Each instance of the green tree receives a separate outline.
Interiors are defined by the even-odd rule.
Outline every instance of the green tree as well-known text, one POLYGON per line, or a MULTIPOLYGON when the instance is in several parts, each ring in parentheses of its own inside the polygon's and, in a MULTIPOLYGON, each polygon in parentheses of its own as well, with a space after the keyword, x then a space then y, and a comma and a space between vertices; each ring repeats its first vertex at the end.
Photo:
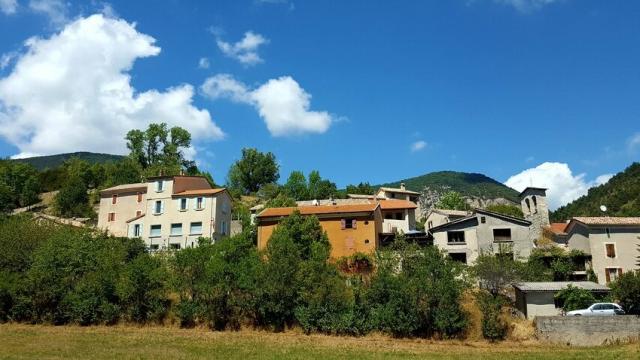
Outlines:
POLYGON ((518 218, 524 218, 522 210, 519 206, 504 204, 494 204, 486 207, 486 210, 506 215, 518 218))
POLYGON ((191 146, 191 134, 186 130, 180 127, 176 127, 168 128, 167 123, 156 124, 152 122, 145 131, 135 129, 128 132, 125 138, 127 142, 127 147, 130 152, 129 157, 137 163, 143 170, 147 176, 153 176, 162 173, 166 175, 176 175, 183 171, 190 174, 195 174, 199 172, 193 161, 186 159, 184 150, 191 146))
POLYGON ((230 168, 227 181, 229 187, 236 190, 242 194, 246 195, 258 192, 264 185, 274 183, 279 179, 279 166, 276 161, 275 157, 271 152, 263 153, 254 148, 242 148, 242 158, 235 162, 230 168))
POLYGON ((566 288, 558 292, 555 296, 556 300, 557 299, 563 304, 562 307, 565 312, 571 311, 579 309, 584 309, 596 302, 596 300, 591 291, 584 289, 579 288, 569 285, 566 288))
POLYGON ((92 211, 89 202, 88 188, 84 182, 80 177, 76 176, 68 179, 55 197, 55 204, 56 210, 61 216, 68 217, 78 217, 91 216, 92 211))
POLYGON ((629 271, 622 274, 616 281, 611 284, 612 295, 619 303, 623 308, 627 314, 640 315, 640 270, 636 270, 634 271, 629 271))
POLYGON ((298 171, 292 171, 286 182, 283 186, 283 192, 289 197, 297 201, 309 199, 309 191, 307 182, 306 178, 302 172, 298 171))
POLYGON ((361 182, 357 185, 348 185, 346 188, 346 193, 349 194, 354 194, 373 195, 376 189, 367 182, 361 182))
POLYGON ((336 197, 337 193, 337 189, 336 184, 326 179, 322 179, 318 171, 314 170, 309 173, 308 182, 308 193, 307 195, 308 199, 325 199, 332 198, 336 197))
POLYGON ((274 198, 269 200, 265 203, 265 208, 284 207, 294 207, 297 205, 296 201, 283 193, 279 194, 274 198))
POLYGON ((457 192, 453 191, 449 191, 441 196, 439 201, 435 207, 442 209, 455 210, 467 210, 468 206, 465 201, 463 197, 457 192))

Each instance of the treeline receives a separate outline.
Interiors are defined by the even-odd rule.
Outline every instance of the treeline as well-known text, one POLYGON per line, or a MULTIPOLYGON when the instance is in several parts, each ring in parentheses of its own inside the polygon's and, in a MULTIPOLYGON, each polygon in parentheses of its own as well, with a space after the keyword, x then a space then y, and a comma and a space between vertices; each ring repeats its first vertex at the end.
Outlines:
MULTIPOLYGON (((511 284, 518 281, 547 280, 568 273, 561 262, 570 262, 574 254, 559 253, 551 257, 552 266, 544 265, 550 254, 535 254, 526 264, 503 254, 483 253, 472 267, 454 261, 436 247, 419 247, 408 243, 400 236, 392 247, 377 252, 372 256, 360 254, 334 261, 329 259, 330 244, 317 219, 294 213, 277 227, 264 251, 258 251, 255 245, 255 232, 248 231, 213 244, 201 238, 199 246, 174 252, 149 254, 140 239, 115 238, 99 232, 35 222, 26 214, 0 219, 0 321, 55 324, 178 323, 183 327, 205 326, 215 330, 231 330, 248 327, 279 331, 298 326, 308 333, 362 335, 372 332, 380 332, 398 337, 462 338, 472 324, 463 304, 468 294, 473 295, 482 314, 481 326, 484 337, 491 340, 502 340, 508 333, 511 284)), ((619 300, 627 313, 640 314, 640 272, 627 272, 613 286, 613 299, 619 300)), ((562 294, 567 309, 579 306, 590 299, 581 291, 570 289, 562 294)))

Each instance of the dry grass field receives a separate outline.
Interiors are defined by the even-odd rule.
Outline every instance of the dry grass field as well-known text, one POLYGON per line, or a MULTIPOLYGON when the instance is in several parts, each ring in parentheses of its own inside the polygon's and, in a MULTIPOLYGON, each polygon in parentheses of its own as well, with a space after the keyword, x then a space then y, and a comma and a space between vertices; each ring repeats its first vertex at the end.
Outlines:
POLYGON ((479 341, 462 342, 458 341, 400 340, 382 336, 373 335, 360 338, 313 335, 308 336, 294 332, 276 334, 258 331, 214 332, 204 329, 180 329, 169 327, 136 327, 126 326, 104 327, 51 326, 6 324, 0 326, 0 358, 7 359, 215 359, 382 359, 390 358, 415 359, 529 359, 640 359, 640 344, 632 344, 592 348, 574 348, 544 345, 532 341, 518 342, 509 341, 495 344, 479 341))

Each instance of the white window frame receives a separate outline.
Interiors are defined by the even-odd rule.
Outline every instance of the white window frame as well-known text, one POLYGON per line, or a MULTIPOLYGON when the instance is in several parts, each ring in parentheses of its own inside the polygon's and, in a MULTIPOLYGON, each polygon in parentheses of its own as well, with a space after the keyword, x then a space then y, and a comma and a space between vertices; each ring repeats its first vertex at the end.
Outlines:
POLYGON ((164 211, 164 204, 162 200, 156 200, 153 205, 154 206, 153 210, 153 214, 156 215, 161 215, 164 211), (160 204, 160 210, 158 213, 157 209, 157 205, 160 204))
POLYGON ((188 198, 180 198, 179 201, 179 205, 178 207, 179 211, 187 211, 188 209, 189 203, 188 198), (184 208, 182 205, 184 201, 184 208))
POLYGON ((182 223, 172 223, 170 226, 170 236, 175 237, 184 235, 183 234, 182 228, 183 229, 182 223), (179 233, 174 233, 174 225, 179 225, 180 231, 179 233))
POLYGON ((159 193, 164 191, 164 181, 162 180, 156 180, 155 185, 155 191, 159 193))
POLYGON ((196 197, 195 200, 195 209, 198 210, 203 210, 205 207, 205 201, 204 197, 196 197))
POLYGON ((141 237, 142 233, 142 225, 140 224, 133 224, 133 237, 141 237))
POLYGON ((162 236, 162 225, 160 224, 152 224, 154 225, 150 225, 150 230, 149 237, 152 238, 158 238, 162 236), (153 230, 154 227, 159 227, 159 231, 158 235, 154 235, 153 230))
POLYGON ((192 235, 202 235, 203 233, 203 222, 199 221, 195 222, 191 222, 189 228, 189 234, 192 235), (197 224, 198 222, 200 225, 200 232, 196 233, 197 232, 193 232, 193 224, 197 224))

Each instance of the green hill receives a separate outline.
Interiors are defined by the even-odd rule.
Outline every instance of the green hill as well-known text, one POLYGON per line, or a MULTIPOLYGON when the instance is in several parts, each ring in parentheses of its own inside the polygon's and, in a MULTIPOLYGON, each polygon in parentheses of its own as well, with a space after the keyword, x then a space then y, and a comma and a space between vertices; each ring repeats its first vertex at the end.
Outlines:
POLYGON ((20 162, 27 163, 32 165, 39 170, 49 169, 54 168, 60 165, 65 161, 73 157, 77 157, 90 163, 103 163, 111 161, 117 161, 123 158, 123 156, 118 155, 84 152, 76 152, 74 153, 69 153, 45 156, 40 156, 13 160, 20 162))
POLYGON ((587 194, 568 204, 557 209, 550 217, 555 221, 562 221, 575 216, 640 216, 640 163, 634 163, 623 171, 617 174, 605 184, 589 189, 587 194), (600 209, 601 204, 608 208, 605 214, 600 209))
POLYGON ((475 197, 486 199, 503 198, 518 202, 518 192, 495 180, 482 174, 450 171, 440 171, 381 185, 379 186, 399 187, 400 183, 405 183, 407 189, 415 191, 420 191, 427 187, 437 191, 441 191, 450 190, 458 192, 464 196, 475 197))

